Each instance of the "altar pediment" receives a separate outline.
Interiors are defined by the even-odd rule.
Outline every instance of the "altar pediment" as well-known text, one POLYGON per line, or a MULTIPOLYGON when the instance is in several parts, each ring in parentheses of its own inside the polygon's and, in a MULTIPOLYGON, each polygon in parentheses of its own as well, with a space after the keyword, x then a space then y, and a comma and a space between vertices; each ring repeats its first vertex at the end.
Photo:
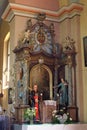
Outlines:
POLYGON ((45 18, 46 18, 46 14, 42 13, 40 13, 39 15, 38 13, 37 22, 34 24, 32 24, 32 20, 30 18, 27 22, 27 27, 24 32, 20 33, 17 46, 15 47, 14 52, 17 53, 22 51, 26 49, 28 50, 28 52, 32 53, 37 54, 41 52, 45 53, 49 55, 57 55, 59 56, 61 54, 62 48, 60 44, 56 43, 55 42, 54 37, 55 39, 54 29, 54 25, 53 23, 49 23, 51 24, 49 25, 44 24, 45 18))

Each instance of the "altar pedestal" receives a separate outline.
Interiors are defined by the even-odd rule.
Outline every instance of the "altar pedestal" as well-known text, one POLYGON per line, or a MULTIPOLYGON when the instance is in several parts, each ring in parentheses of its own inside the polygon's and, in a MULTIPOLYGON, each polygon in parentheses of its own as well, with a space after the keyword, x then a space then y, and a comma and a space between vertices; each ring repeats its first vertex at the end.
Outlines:
POLYGON ((78 122, 78 108, 74 106, 72 107, 67 107, 67 111, 70 115, 70 117, 74 120, 72 121, 78 122))
POLYGON ((51 100, 47 100, 43 101, 40 105, 40 110, 41 122, 44 123, 51 123, 52 118, 52 114, 53 110, 56 110, 56 105, 57 107, 56 102, 57 101, 51 100))
POLYGON ((24 123, 24 113, 25 109, 29 108, 29 105, 20 105, 22 106, 15 107, 16 113, 16 122, 20 124, 23 123, 24 123))

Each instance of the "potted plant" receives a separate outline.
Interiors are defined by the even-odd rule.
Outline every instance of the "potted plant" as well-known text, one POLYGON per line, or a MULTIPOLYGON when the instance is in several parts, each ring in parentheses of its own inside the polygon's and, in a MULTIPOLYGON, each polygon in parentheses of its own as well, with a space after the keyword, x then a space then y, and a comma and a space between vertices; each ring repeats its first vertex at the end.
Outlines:
POLYGON ((34 119, 35 115, 35 108, 27 108, 24 112, 24 118, 25 122, 30 122, 28 123, 33 124, 34 119))
POLYGON ((52 123, 55 124, 69 124, 73 122, 71 117, 70 116, 69 112, 68 114, 66 110, 65 112, 65 108, 63 108, 59 110, 54 110, 52 113, 52 123))

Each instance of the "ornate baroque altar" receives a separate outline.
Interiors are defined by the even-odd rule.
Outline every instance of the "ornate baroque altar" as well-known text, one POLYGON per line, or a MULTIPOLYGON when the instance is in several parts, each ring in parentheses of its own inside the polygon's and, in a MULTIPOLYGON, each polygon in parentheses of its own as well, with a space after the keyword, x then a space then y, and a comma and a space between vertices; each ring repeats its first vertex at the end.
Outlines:
POLYGON ((20 36, 18 40, 18 45, 15 47, 14 52, 16 55, 15 63, 16 67, 16 82, 17 84, 15 92, 16 92, 16 101, 15 99, 17 110, 19 106, 24 105, 28 105, 29 103, 29 92, 31 91, 34 84, 38 84, 40 94, 41 93, 43 93, 43 100, 57 100, 57 94, 56 96, 57 90, 52 86, 56 86, 58 84, 61 77, 64 77, 68 82, 69 87, 68 88, 68 110, 71 114, 74 120, 77 120, 77 115, 76 96, 76 82, 75 84, 76 78, 76 68, 75 70, 76 64, 75 59, 76 53, 75 51, 74 40, 69 37, 66 37, 63 45, 55 42, 55 33, 54 24, 50 22, 49 26, 44 23, 46 16, 44 13, 39 13, 37 16, 35 24, 32 24, 32 20, 30 18, 27 22, 27 27, 24 32, 25 33, 20 34, 20 36), (74 113, 72 112, 74 109, 74 113))

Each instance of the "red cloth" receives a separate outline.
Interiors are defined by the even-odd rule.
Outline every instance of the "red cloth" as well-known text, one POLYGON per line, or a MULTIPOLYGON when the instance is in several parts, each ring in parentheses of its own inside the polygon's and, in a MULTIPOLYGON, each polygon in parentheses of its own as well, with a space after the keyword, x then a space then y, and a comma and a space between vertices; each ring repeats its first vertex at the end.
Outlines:
POLYGON ((38 99, 38 95, 35 95, 34 97, 35 103, 35 107, 36 117, 35 115, 36 120, 39 120, 39 108, 38 99))

